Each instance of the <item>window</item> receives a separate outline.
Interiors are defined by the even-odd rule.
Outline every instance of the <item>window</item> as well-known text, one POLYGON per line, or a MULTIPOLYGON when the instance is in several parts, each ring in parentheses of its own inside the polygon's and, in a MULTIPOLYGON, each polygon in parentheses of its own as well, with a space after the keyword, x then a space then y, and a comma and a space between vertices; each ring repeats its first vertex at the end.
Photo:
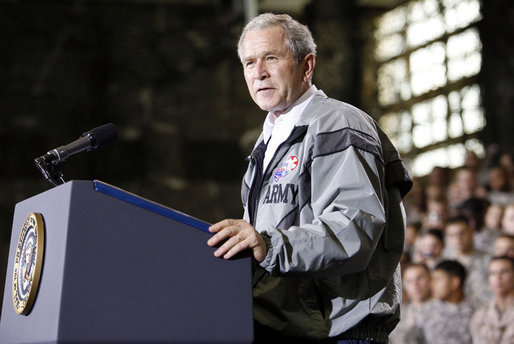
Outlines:
POLYGON ((481 103, 481 90, 477 83, 477 76, 481 68, 481 51, 482 47, 476 24, 481 18, 479 0, 412 0, 391 10, 377 18, 375 36, 375 60, 377 64, 377 92, 378 104, 383 114, 379 120, 380 124, 403 155, 413 175, 420 176, 429 173, 434 166, 458 167, 464 163, 465 149, 472 149, 481 157, 485 150, 476 135, 485 127, 485 118, 481 103))

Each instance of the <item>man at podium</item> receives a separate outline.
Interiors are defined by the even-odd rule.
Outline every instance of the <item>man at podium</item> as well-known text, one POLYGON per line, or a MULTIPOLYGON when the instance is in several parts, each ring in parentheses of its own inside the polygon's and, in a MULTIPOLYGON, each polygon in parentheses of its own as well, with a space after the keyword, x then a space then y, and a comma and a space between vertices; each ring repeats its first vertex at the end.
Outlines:
POLYGON ((255 261, 253 284, 255 343, 262 343, 278 340, 283 343, 386 343, 389 334, 399 320, 401 289, 399 263, 403 248, 405 221, 401 199, 410 189, 412 182, 399 154, 374 120, 362 111, 348 104, 328 97, 311 83, 316 60, 316 47, 309 29, 286 15, 263 14, 255 18, 244 28, 238 46, 238 53, 243 65, 244 75, 251 97, 260 108, 268 112, 262 132, 249 159, 249 165, 242 184, 243 219, 226 219, 211 226, 210 231, 216 234, 207 242, 209 246, 221 245, 214 254, 227 260, 243 250, 251 250, 255 261))

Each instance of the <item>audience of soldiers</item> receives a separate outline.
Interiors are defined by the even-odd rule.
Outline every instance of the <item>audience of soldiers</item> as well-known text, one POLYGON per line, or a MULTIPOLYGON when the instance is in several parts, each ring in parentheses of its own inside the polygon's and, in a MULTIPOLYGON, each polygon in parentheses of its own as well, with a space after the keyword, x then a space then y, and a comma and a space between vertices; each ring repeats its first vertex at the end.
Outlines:
POLYGON ((390 344, 440 343, 451 344, 514 343, 514 165, 512 155, 506 153, 487 156, 481 160, 473 151, 467 151, 464 166, 456 170, 437 167, 426 177, 415 179, 415 185, 405 201, 408 221, 404 255, 402 259, 403 301, 400 322, 390 336, 390 344))

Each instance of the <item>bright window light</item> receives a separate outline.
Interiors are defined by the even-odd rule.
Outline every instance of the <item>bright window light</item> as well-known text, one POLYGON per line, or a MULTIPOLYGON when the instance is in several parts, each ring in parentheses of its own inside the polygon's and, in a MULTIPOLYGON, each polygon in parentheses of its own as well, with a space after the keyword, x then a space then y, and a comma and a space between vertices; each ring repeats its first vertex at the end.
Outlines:
POLYGON ((415 176, 426 175, 435 166, 457 167, 463 165, 465 149, 471 147, 478 154, 484 148, 474 136, 484 128, 486 124, 481 98, 481 91, 474 78, 480 72, 482 61, 482 44, 475 24, 481 17, 479 0, 411 0, 377 18, 375 35, 376 41, 375 57, 377 62, 377 82, 378 104, 384 108, 384 114, 379 118, 379 123, 408 162, 415 176))

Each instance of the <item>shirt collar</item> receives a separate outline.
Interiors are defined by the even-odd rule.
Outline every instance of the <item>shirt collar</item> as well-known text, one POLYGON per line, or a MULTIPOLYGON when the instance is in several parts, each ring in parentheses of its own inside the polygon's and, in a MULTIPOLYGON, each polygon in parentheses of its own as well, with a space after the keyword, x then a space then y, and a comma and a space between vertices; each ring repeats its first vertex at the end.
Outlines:
POLYGON ((268 112, 263 125, 263 134, 264 142, 268 142, 271 136, 276 121, 292 121, 292 127, 296 124, 301 114, 308 104, 312 98, 318 90, 315 85, 311 85, 303 95, 299 98, 297 100, 287 111, 283 113, 276 119, 271 112, 268 112))

